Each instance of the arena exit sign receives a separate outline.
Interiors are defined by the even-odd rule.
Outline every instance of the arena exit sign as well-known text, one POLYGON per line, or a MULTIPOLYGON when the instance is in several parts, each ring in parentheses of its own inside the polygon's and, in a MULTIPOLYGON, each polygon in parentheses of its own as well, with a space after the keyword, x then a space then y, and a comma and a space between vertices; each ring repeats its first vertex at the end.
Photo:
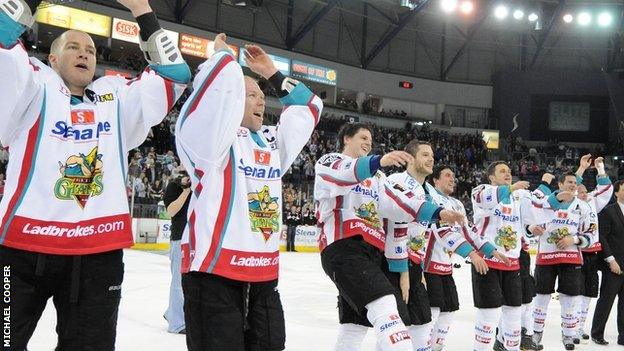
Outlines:
POLYGON ((413 87, 413 83, 408 81, 400 81, 399 83, 399 87, 401 88, 408 89, 412 89, 413 87))

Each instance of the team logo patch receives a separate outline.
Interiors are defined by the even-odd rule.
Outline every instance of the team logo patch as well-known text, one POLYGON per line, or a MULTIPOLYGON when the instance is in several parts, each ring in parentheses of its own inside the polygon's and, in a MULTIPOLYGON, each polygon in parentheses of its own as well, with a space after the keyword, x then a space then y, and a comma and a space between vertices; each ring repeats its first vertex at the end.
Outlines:
POLYGON ((93 110, 72 110, 71 113, 71 118, 72 124, 77 125, 82 125, 95 124, 95 115, 93 110))
POLYGON ((568 217, 568 213, 564 212, 557 212, 557 217, 563 219, 569 218, 568 217))
POLYGON ((502 213, 505 214, 510 215, 512 212, 512 208, 503 206, 502 209, 502 213))
POLYGON ((549 237, 547 238, 547 242, 551 244, 555 244, 560 240, 565 237, 570 235, 570 233, 567 227, 561 227, 563 228, 558 228, 554 230, 549 233, 549 237))
POLYGON ((379 216, 376 207, 375 202, 372 201, 366 204, 361 204, 358 208, 354 208, 355 214, 368 225, 377 228, 381 227, 379 216))
POLYGON ((408 244, 408 248, 415 253, 422 250, 426 244, 427 238, 425 237, 424 232, 419 235, 413 236, 409 239, 408 244))
POLYGON ((94 147, 87 155, 81 154, 69 156, 64 163, 59 162, 59 170, 62 177, 55 182, 54 193, 57 199, 64 200, 75 200, 82 209, 90 197, 100 195, 103 191, 102 168, 103 164, 101 160, 102 155, 97 153, 97 147, 94 147))
POLYGON ((506 249, 507 252, 516 248, 518 243, 518 237, 516 233, 511 226, 505 226, 497 230, 497 234, 495 238, 495 244, 506 249))
POLYGON ((253 232, 258 232, 263 235, 265 242, 268 241, 271 236, 279 231, 280 225, 280 214, 279 210, 278 197, 273 197, 271 196, 269 187, 265 185, 260 191, 248 193, 249 216, 251 224, 251 228, 253 232))
POLYGON ((255 163, 258 164, 267 166, 270 164, 271 154, 270 152, 265 151, 257 149, 254 149, 254 155, 255 163))

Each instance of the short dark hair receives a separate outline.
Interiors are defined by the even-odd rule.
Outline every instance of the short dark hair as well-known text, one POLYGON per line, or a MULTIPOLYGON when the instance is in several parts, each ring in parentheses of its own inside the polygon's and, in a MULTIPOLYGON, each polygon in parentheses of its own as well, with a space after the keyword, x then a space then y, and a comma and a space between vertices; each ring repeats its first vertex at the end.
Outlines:
POLYGON ((491 163, 490 163, 487 168, 487 175, 490 176, 494 175, 495 173, 496 167, 499 165, 509 165, 504 161, 496 161, 491 163))
POLYGON ((443 170, 448 169, 454 173, 455 173, 453 168, 450 166, 445 164, 442 164, 435 166, 431 175, 431 179, 439 179, 443 170))
POLYGON ((616 181, 614 184, 614 192, 618 192, 620 188, 624 183, 624 179, 623 179, 616 181))
POLYGON ((353 137, 360 129, 364 129, 369 131, 372 137, 373 131, 373 127, 369 124, 360 122, 352 123, 346 122, 348 123, 343 124, 338 133, 338 151, 341 152, 343 151, 345 146, 344 143, 344 137, 353 137))
POLYGON ((564 183, 566 178, 570 176, 575 178, 576 180, 576 174, 570 171, 566 172, 565 172, 559 175, 558 179, 558 183, 564 183))
POLYGON ((432 145, 428 142, 415 139, 413 139, 405 146, 404 151, 415 157, 418 150, 421 145, 426 145, 430 146, 432 145))

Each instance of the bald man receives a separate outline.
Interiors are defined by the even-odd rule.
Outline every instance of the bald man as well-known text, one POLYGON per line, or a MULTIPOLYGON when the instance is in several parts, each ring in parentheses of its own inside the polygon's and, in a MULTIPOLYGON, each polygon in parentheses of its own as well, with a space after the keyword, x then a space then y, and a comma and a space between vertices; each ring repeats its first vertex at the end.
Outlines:
POLYGON ((92 82, 96 65, 96 48, 90 36, 80 31, 67 31, 53 42, 49 57, 50 67, 29 56, 17 39, 34 21, 33 14, 40 0, 0 0, 0 141, 10 152, 4 196, 0 203, 0 265, 3 271, 5 288, 3 303, 5 336, 2 346, 11 350, 25 350, 48 300, 52 297, 57 313, 58 350, 103 351, 114 350, 117 318, 123 275, 122 249, 133 245, 130 215, 125 191, 127 151, 140 145, 153 125, 160 123, 190 80, 190 71, 177 48, 160 26, 147 0, 118 0, 134 14, 140 28, 141 46, 150 65, 137 79, 129 81, 119 77, 104 77, 92 82))

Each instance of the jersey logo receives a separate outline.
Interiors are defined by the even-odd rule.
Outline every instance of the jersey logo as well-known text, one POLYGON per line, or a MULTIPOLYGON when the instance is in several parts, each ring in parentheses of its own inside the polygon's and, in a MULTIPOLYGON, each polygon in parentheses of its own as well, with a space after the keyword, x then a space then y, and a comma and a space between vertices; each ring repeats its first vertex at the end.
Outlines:
POLYGON ((503 206, 502 209, 502 213, 505 214, 510 215, 512 212, 512 208, 503 206))
POLYGON ((562 219, 566 219, 568 216, 569 215, 565 212, 557 212, 557 217, 562 219))
POLYGON ((98 154, 96 146, 86 155, 81 153, 71 156, 66 159, 65 163, 59 162, 59 170, 61 174, 61 178, 56 181, 54 188, 54 193, 57 199, 64 200, 75 200, 82 210, 90 197, 99 195, 104 191, 102 176, 102 154, 98 154))
POLYGON ((279 210, 278 197, 272 197, 270 193, 270 188, 266 185, 259 191, 248 193, 248 199, 249 215, 252 231, 263 235, 265 242, 267 242, 271 236, 279 231, 280 225, 280 214, 279 210))
POLYGON ((354 208, 355 214, 356 216, 366 223, 366 224, 375 228, 380 228, 381 224, 377 210, 375 202, 371 201, 366 204, 361 204, 358 208, 354 208))
POLYGON ((71 118, 72 124, 77 125, 83 125, 94 124, 95 122, 95 114, 93 110, 72 110, 71 113, 71 118))
POLYGON ((270 164, 271 154, 270 152, 264 151, 258 149, 254 149, 254 155, 255 163, 258 164, 267 166, 270 164))
POLYGON ((507 251, 513 250, 517 247, 518 241, 518 237, 516 233, 511 226, 505 226, 498 229, 495 239, 495 244, 503 248, 507 251))
POLYGON ((560 240, 565 237, 570 235, 570 233, 567 227, 561 227, 563 228, 558 228, 554 230, 549 233, 549 237, 547 238, 547 242, 550 244, 555 244, 560 240))

